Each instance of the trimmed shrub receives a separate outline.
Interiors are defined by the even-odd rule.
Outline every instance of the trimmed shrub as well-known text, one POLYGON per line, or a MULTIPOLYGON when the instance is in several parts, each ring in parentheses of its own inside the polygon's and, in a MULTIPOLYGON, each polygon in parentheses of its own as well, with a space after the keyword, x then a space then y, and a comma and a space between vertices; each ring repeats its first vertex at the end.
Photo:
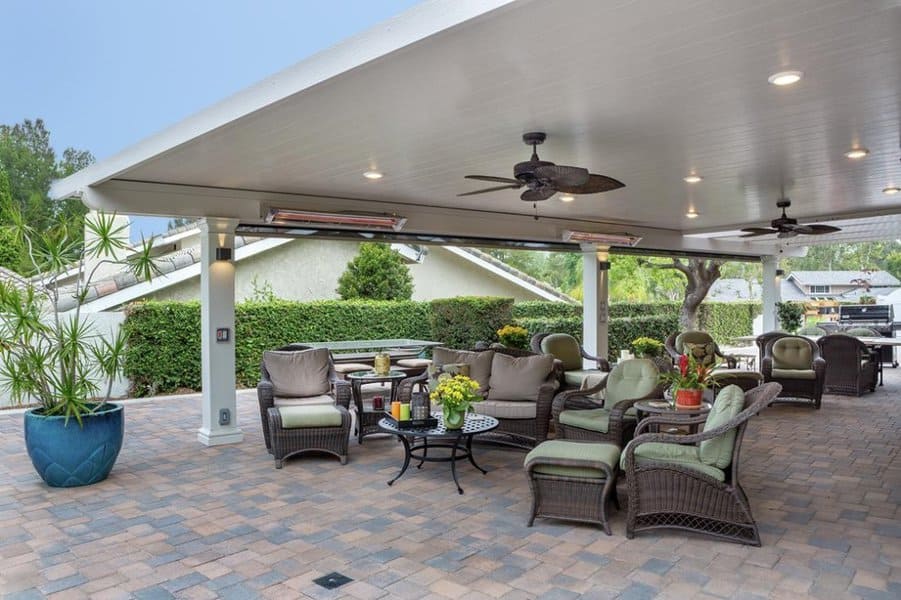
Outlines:
POLYGON ((515 319, 536 318, 561 318, 577 317, 581 318, 582 314, 582 306, 569 304, 560 302, 540 301, 525 301, 521 302, 516 302, 513 306, 513 316, 515 319))
POLYGON ((429 319, 431 339, 443 342, 446 347, 465 349, 472 348, 477 341, 498 342, 496 331, 513 320, 512 315, 513 299, 497 297, 456 297, 445 299, 437 299, 430 302, 431 311, 429 319))
POLYGON ((339 279, 337 292, 342 299, 347 300, 363 299, 378 300, 409 301, 413 292, 412 276, 399 253, 391 249, 390 245, 383 243, 365 242, 360 245, 358 254, 350 261, 339 279))
POLYGON ((709 332, 715 340, 722 344, 730 343, 735 337, 753 334, 753 319, 762 312, 762 305, 758 302, 713 302, 711 303, 702 303, 699 310, 698 320, 700 329, 709 332))
POLYGON ((660 302, 656 303, 614 303, 609 306, 610 319, 639 317, 660 316, 679 316, 681 309, 681 302, 660 302))
POLYGON ((617 359, 622 349, 632 351, 632 341, 640 337, 648 337, 662 342, 668 334, 679 329, 679 320, 677 315, 663 315, 661 316, 651 316, 611 319, 608 328, 608 357, 612 360, 617 359))

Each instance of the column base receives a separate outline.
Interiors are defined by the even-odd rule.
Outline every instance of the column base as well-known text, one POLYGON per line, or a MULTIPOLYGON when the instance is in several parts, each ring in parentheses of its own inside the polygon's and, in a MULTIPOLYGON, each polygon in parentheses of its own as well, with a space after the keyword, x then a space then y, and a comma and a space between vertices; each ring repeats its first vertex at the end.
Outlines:
POLYGON ((211 430, 204 428, 198 429, 197 439, 202 444, 206 446, 215 446, 239 443, 243 441, 243 431, 239 428, 235 427, 233 428, 226 428, 211 430))

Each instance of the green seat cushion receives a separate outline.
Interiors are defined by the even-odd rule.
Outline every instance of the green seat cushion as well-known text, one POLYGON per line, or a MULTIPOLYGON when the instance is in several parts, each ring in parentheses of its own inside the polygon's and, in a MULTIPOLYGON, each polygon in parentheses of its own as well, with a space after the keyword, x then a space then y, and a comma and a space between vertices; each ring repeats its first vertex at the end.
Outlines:
POLYGON ((597 409, 571 410, 565 410, 560 413, 559 418, 560 423, 564 425, 592 431, 608 433, 610 412, 607 408, 599 408, 597 409))
MULTIPOLYGON (((597 369, 576 369, 572 370, 564 371, 564 381, 568 387, 581 388, 582 384, 586 377, 593 376, 606 376, 606 372, 601 371, 597 369)), ((595 383, 600 381, 593 377, 595 383)))
POLYGON ((760 372, 741 369, 717 369, 710 374, 710 379, 716 381, 726 379, 751 379, 762 382, 762 376, 760 372))
POLYGON ((592 443, 562 440, 551 440, 543 442, 529 452, 525 458, 524 465, 527 466, 532 462, 539 459, 544 463, 535 467, 534 471, 540 473, 554 475, 595 479, 606 479, 605 471, 589 466, 568 466, 553 464, 555 459, 594 461, 601 462, 613 468, 619 460, 620 450, 617 445, 605 443, 592 443))
MULTIPOLYGON (((635 447, 635 462, 640 466, 651 466, 656 463, 674 463, 709 476, 721 482, 725 481, 725 472, 718 468, 704 463, 700 460, 698 446, 658 442, 648 442, 635 447)), ((621 467, 625 468, 624 462, 625 456, 624 454, 621 460, 621 467)))
POLYGON ((772 368, 772 378, 791 379, 813 380, 816 379, 816 374, 814 370, 810 369, 790 369, 772 368))
POLYGON ((541 341, 540 346, 541 351, 546 354, 550 354, 562 362, 565 371, 582 369, 582 361, 581 350, 578 341, 573 337, 567 334, 556 333, 545 336, 541 341))
POLYGON ((336 427, 342 425, 342 413, 335 406, 321 405, 313 405, 309 406, 290 406, 278 408, 282 422, 282 427, 286 429, 324 427, 336 427))
MULTIPOLYGON (((708 431, 725 424, 741 412, 744 405, 744 391, 736 385, 730 385, 723 388, 717 395, 712 408, 708 414, 703 430, 708 431)), ((702 441, 699 445, 699 452, 700 460, 705 464, 717 467, 721 469, 728 467, 731 462, 737 429, 733 428, 716 438, 702 441)))

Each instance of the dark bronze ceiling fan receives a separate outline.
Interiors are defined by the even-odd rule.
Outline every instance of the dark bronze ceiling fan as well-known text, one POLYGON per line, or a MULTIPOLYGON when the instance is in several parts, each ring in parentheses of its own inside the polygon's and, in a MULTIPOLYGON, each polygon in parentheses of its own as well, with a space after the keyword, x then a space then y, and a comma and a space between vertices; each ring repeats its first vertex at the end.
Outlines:
POLYGON ((547 199, 559 192, 569 194, 591 194, 609 191, 625 187, 623 183, 610 177, 590 173, 587 169, 580 167, 557 165, 552 162, 541 160, 537 154, 537 146, 545 141, 547 135, 543 132, 531 132, 523 135, 523 143, 532 146, 532 155, 530 160, 513 165, 514 178, 478 175, 465 175, 467 179, 505 184, 499 186, 458 194, 458 196, 467 196, 510 189, 528 188, 520 196, 522 201, 535 202, 547 199))
POLYGON ((799 224, 797 219, 791 218, 786 215, 786 209, 791 205, 791 201, 784 197, 777 202, 777 207, 782 209, 782 216, 770 222, 772 228, 754 227, 743 228, 741 231, 746 233, 742 237, 753 237, 777 233, 777 238, 787 238, 794 237, 798 235, 822 235, 841 231, 840 228, 828 225, 816 224, 799 224))

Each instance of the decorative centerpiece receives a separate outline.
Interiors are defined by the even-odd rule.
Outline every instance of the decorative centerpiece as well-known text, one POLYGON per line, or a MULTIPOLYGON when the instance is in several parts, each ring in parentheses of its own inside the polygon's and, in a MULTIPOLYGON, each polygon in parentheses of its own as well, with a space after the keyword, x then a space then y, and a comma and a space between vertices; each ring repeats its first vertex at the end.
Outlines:
POLYGON ((389 374, 390 370, 390 354, 383 351, 374 355, 374 367, 373 369, 376 374, 380 376, 385 376, 389 374))
POLYGON ((632 341, 631 345, 636 356, 642 358, 650 358, 659 356, 663 350, 664 344, 655 339, 647 337, 639 337, 632 341))
POLYGON ((496 332, 500 343, 507 347, 519 349, 528 349, 529 339, 528 331, 524 328, 516 325, 506 325, 496 332))
POLYGON ((660 375, 661 382, 671 383, 670 389, 677 408, 695 408, 701 405, 703 392, 708 386, 711 374, 716 365, 705 366, 697 362, 692 356, 683 354, 679 357, 677 369, 660 375))
POLYGON ((477 392, 479 385, 476 381, 464 375, 456 375, 452 377, 446 374, 438 378, 439 382, 435 389, 430 392, 430 399, 442 407, 445 429, 461 429, 464 423, 466 413, 471 410, 471 404, 482 399, 477 392))

